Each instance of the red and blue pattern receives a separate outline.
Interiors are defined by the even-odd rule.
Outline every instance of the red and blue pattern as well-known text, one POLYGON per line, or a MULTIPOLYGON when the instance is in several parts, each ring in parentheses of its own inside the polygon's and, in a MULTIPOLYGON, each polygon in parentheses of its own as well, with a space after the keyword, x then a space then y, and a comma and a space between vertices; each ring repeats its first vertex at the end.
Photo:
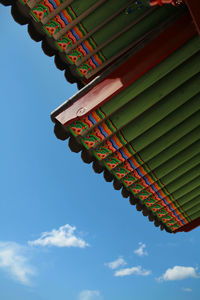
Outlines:
POLYGON ((44 1, 40 1, 40 3, 35 6, 31 11, 32 16, 38 21, 40 21, 45 17, 55 10, 64 0, 42 0, 44 1))
POLYGON ((103 113, 101 109, 97 109, 97 110, 92 112, 87 116, 86 116, 83 118, 78 119, 74 122, 67 126, 74 136, 82 135, 86 131, 105 118, 105 114, 103 113))
POLYGON ((55 16, 54 18, 43 27, 45 31, 46 31, 49 36, 52 36, 58 32, 62 29, 67 25, 73 21, 76 17, 76 16, 73 11, 71 7, 69 5, 68 7, 55 16))
POLYGON ((64 51, 70 47, 70 46, 74 44, 79 40, 87 33, 86 31, 81 24, 78 24, 75 26, 65 34, 59 39, 55 43, 59 49, 59 50, 64 51))

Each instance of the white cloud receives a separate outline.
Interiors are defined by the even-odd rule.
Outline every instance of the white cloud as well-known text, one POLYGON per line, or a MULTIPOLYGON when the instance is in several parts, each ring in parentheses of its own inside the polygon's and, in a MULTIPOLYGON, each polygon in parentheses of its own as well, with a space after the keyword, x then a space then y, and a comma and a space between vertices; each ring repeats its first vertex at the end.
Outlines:
POLYGON ((28 264, 28 260, 24 253, 25 253, 25 248, 16 243, 12 242, 0 242, 0 269, 4 270, 5 271, 14 279, 25 285, 30 285, 30 279, 29 277, 35 274, 34 268, 28 264))
POLYGON ((109 267, 111 269, 115 269, 121 266, 123 266, 127 264, 123 257, 120 257, 114 261, 107 263, 104 264, 109 267))
POLYGON ((101 298, 100 293, 98 290, 83 290, 79 295, 79 300, 96 300, 101 298))
POLYGON ((170 269, 170 268, 166 270, 166 271, 159 279, 158 277, 158 281, 166 281, 181 280, 192 277, 193 278, 197 278, 198 276, 197 272, 196 274, 196 269, 192 267, 176 266, 174 266, 174 267, 170 269))
POLYGON ((135 266, 137 267, 125 268, 115 271, 114 276, 119 277, 128 276, 132 274, 144 276, 147 276, 151 274, 151 271, 149 270, 142 269, 142 267, 140 266, 135 266))
POLYGON ((60 227, 58 230, 54 229, 52 231, 48 232, 44 232, 40 235, 42 236, 36 240, 27 242, 30 245, 49 246, 64 247, 73 247, 84 248, 89 245, 89 244, 79 237, 78 238, 75 234, 76 227, 75 227, 68 224, 65 225, 60 227))
POLYGON ((134 251, 134 253, 140 256, 143 256, 148 255, 147 251, 143 250, 147 247, 146 246, 144 243, 140 242, 139 243, 139 248, 134 251))
POLYGON ((185 292, 192 292, 192 289, 190 288, 183 288, 181 289, 185 292))

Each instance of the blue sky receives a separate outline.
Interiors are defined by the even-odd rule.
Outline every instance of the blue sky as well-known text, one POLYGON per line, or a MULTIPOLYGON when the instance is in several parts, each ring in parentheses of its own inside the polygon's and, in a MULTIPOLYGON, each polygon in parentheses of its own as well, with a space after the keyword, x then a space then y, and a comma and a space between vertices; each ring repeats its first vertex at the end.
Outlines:
POLYGON ((26 26, 21 26, 14 22, 10 14, 10 8, 0 7, 1 36, 0 61, 1 107, 1 142, 0 153, 1 161, 0 176, 1 183, 0 200, 0 300, 55 300, 96 300, 169 299, 174 300, 199 299, 200 289, 200 274, 199 259, 200 247, 199 228, 187 234, 183 233, 172 235, 160 231, 122 197, 120 192, 114 190, 111 184, 105 182, 102 176, 94 173, 91 166, 83 163, 79 154, 72 153, 65 142, 57 140, 53 133, 53 125, 50 119, 50 112, 76 92, 76 86, 66 82, 63 72, 56 69, 53 59, 46 56, 41 49, 41 45, 31 40, 27 32, 26 26))

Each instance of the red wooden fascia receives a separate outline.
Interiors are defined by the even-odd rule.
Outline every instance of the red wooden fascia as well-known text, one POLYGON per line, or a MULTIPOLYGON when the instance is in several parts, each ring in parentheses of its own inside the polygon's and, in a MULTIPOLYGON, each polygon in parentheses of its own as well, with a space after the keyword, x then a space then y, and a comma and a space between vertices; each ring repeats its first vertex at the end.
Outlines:
POLYGON ((59 112, 54 114, 52 119, 59 121, 63 125, 67 125, 74 120, 89 114, 89 112, 102 105, 135 81, 179 48, 196 34, 196 31, 189 13, 183 16, 176 21, 157 37, 149 43, 141 50, 135 54, 123 64, 110 74, 102 81, 93 87, 85 94, 79 97, 80 98, 65 109, 64 107, 59 112))

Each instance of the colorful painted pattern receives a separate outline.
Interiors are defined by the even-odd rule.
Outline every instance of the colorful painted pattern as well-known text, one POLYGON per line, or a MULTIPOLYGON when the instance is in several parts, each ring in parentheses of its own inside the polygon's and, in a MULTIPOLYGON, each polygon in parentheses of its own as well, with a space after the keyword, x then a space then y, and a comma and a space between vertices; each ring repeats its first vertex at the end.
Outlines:
MULTIPOLYGON (((128 165, 126 160, 124 164, 127 164, 127 168, 121 168, 124 170, 123 174, 120 167, 115 168, 114 173, 119 171, 118 179, 120 179, 126 187, 128 187, 131 192, 138 198, 143 201, 150 197, 151 201, 151 205, 161 201, 164 203, 164 206, 170 205, 170 211, 177 209, 176 202, 175 200, 166 189, 164 185, 159 181, 147 166, 140 158, 138 154, 136 154, 129 159, 128 165), (126 172, 130 165, 135 170, 127 175, 126 172)), ((187 222, 187 219, 183 218, 184 222, 187 222)), ((168 209, 166 213, 169 213, 168 209)), ((180 222, 183 219, 179 219, 180 222)))
POLYGON ((103 56, 102 52, 98 51, 100 52, 98 52, 90 57, 87 61, 82 64, 77 68, 77 71, 81 77, 85 76, 91 72, 91 71, 95 69, 99 66, 103 64, 106 60, 105 56, 103 56))
MULTIPOLYGON (((189 219, 180 209, 177 211, 178 206, 175 200, 167 190, 163 184, 159 181, 147 166, 141 159, 134 149, 127 142, 120 132, 113 135, 112 134, 118 130, 109 120, 104 121, 95 127, 92 131, 81 139, 84 146, 88 149, 96 147, 100 142, 100 146, 94 149, 93 153, 98 159, 103 160, 105 165, 123 184, 126 187, 139 199, 148 207, 172 230, 174 230, 188 223, 189 219)), ((105 118, 105 115, 101 115, 101 119, 98 118, 92 122, 88 118, 81 120, 81 122, 69 126, 70 130, 74 132, 76 136, 82 133, 90 128, 100 121, 105 118)))
POLYGON ((105 166, 111 171, 113 172, 113 173, 119 180, 125 176, 127 172, 124 168, 121 168, 122 162, 126 163, 129 157, 132 157, 135 153, 134 149, 128 144, 126 146, 121 148, 117 151, 112 154, 107 158, 104 161, 105 166))
POLYGON ((83 139, 82 137, 82 142, 87 149, 93 148, 94 147, 99 143, 109 136, 118 129, 113 125, 111 121, 107 120, 106 121, 101 123, 100 125, 95 127, 91 132, 88 136, 87 134, 83 139))
MULTIPOLYGON (((92 52, 97 46, 95 42, 91 39, 92 38, 88 39, 83 42, 74 49, 67 55, 69 62, 73 64, 77 62, 83 57, 84 57, 88 54, 92 52)), ((99 65, 102 59, 105 60, 105 59, 100 51, 99 53, 101 54, 97 54, 99 61, 95 61, 95 64, 96 66, 99 65)), ((93 57, 93 60, 95 60, 95 57, 93 57)))
MULTIPOLYGON (((78 17, 75 12, 70 5, 69 5, 55 16, 42 26, 47 35, 55 38, 55 34, 57 33, 70 23, 78 17)), ((88 33, 87 31, 81 23, 79 23, 76 25, 66 33, 54 42, 59 51, 65 52, 68 49, 74 44, 88 33)), ((81 43, 76 47, 69 52, 71 53, 66 53, 66 59, 69 63, 73 65, 77 63, 80 59, 92 53, 98 46, 92 37, 90 37, 81 43)), ((64 2, 66 0, 41 0, 32 10, 31 8, 30 13, 34 18, 37 22, 41 22, 64 2)), ((84 62, 79 66, 75 68, 80 77, 84 77, 97 68, 103 64, 108 58, 102 51, 98 51, 92 55, 84 62)), ((149 6, 148 4, 148 0, 137 0, 132 4, 127 7, 123 12, 128 15, 138 9, 149 6)), ((29 0, 19 0, 25 5, 29 0)))
POLYGON ((177 213, 176 210, 177 208, 175 198, 174 200, 168 191, 167 191, 160 181, 154 182, 150 185, 152 178, 148 176, 143 177, 133 183, 129 189, 130 190, 134 193, 136 197, 143 201, 149 198, 150 198, 150 205, 149 205, 154 212, 160 217, 160 212, 162 209, 162 214, 163 216, 165 210, 165 214, 169 214, 179 222, 180 222, 184 221, 183 225, 186 221, 187 223, 187 219, 181 217, 181 212, 177 213))
POLYGON ((42 0, 44 1, 40 1, 40 3, 33 8, 31 12, 32 16, 39 22, 40 21, 46 16, 56 9, 64 0, 42 0))
POLYGON ((115 132, 118 130, 109 119, 102 121, 106 116, 102 112, 102 110, 98 109, 86 117, 71 124, 69 126, 70 131, 76 136, 81 134, 82 136, 81 140, 84 146, 88 149, 95 148, 91 151, 99 160, 103 160, 104 165, 114 174, 116 178, 120 180, 127 189, 131 192, 156 214, 158 218, 162 220, 172 231, 186 224, 190 221, 189 217, 183 212, 173 197, 161 182, 144 162, 136 152, 131 145, 127 143, 121 132, 115 132), (88 134, 84 135, 84 133, 90 130, 88 134))
POLYGON ((67 125, 68 128, 72 133, 75 136, 81 135, 87 130, 105 118, 105 114, 103 113, 101 109, 98 109, 94 111, 87 116, 83 118, 71 123, 68 127, 67 125))
POLYGON ((123 136, 120 132, 118 132, 112 136, 103 143, 100 146, 93 150, 93 154, 96 155, 94 156, 100 160, 104 159, 117 150, 121 148, 123 148, 121 147, 127 143, 127 142, 123 136))
POLYGON ((69 5, 68 7, 58 14, 49 22, 43 27, 46 32, 49 36, 53 36, 55 34, 67 25, 73 21, 76 17, 76 16, 71 7, 69 5))
POLYGON ((75 26, 59 39, 55 42, 56 46, 58 47, 60 51, 64 51, 70 47, 70 46, 74 44, 83 37, 87 33, 84 27, 80 23, 75 26))

